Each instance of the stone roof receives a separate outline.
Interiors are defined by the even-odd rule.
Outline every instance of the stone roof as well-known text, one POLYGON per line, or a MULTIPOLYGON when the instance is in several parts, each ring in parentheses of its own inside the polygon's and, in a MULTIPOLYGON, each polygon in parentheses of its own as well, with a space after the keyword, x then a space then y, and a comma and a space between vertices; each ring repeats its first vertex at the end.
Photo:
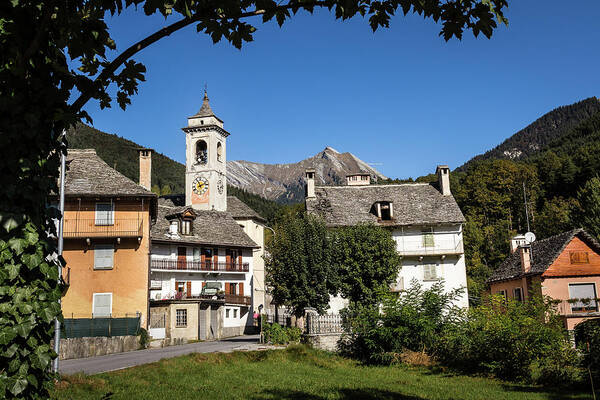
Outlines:
POLYGON ((251 219, 262 222, 266 222, 267 221, 256 212, 238 198, 234 196, 227 196, 227 212, 235 219, 251 219))
POLYGON ((70 196, 141 196, 156 197, 156 195, 137 184, 108 165, 97 155, 94 149, 69 149, 67 159, 67 170, 65 184, 65 195, 70 196))
POLYGON ((202 105, 200 109, 194 116, 195 117, 207 117, 211 116, 216 117, 216 116, 212 110, 210 105, 208 95, 207 97, 207 92, 205 91, 202 105))
POLYGON ((179 235, 174 237, 169 234, 169 226, 170 222, 167 216, 171 217, 186 210, 188 207, 175 206, 170 199, 159 198, 158 215, 156 222, 151 229, 151 237, 153 241, 163 241, 177 243, 192 243, 206 245, 239 247, 248 248, 258 248, 259 246, 253 241, 248 236, 228 212, 201 210, 193 210, 197 217, 193 220, 192 231, 192 235, 179 235))
POLYGON ((520 252, 516 251, 506 258, 487 280, 488 285, 490 283, 514 279, 525 276, 538 275, 543 274, 552 264, 574 237, 578 237, 596 251, 600 253, 600 244, 589 234, 580 228, 558 234, 545 239, 531 243, 531 255, 532 259, 530 272, 526 274, 522 271, 520 252))
POLYGON ((315 188, 315 198, 306 198, 306 211, 322 216, 325 220, 328 226, 347 226, 362 223, 377 223, 377 217, 371 213, 373 204, 382 201, 392 202, 394 218, 390 221, 385 221, 381 224, 387 226, 430 225, 449 223, 464 223, 464 217, 453 196, 443 196, 436 187, 430 184, 418 183, 414 184, 382 185, 348 186, 320 186, 315 188))

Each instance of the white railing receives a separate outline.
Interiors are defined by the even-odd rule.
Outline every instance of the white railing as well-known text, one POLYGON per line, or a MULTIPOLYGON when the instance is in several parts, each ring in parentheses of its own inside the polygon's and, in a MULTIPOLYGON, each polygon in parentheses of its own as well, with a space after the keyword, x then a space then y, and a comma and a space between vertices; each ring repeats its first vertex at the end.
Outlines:
MULTIPOLYGON (((440 246, 423 247, 406 249, 404 248, 400 248, 398 250, 399 255, 404 256, 422 256, 433 255, 447 255, 462 254, 464 253, 463 242, 461 239, 457 244, 453 246, 450 244, 444 244, 440 246)), ((401 244, 404 246, 404 242, 401 244)))
POLYGON ((306 320, 306 333, 309 334, 340 333, 343 331, 342 323, 342 319, 340 315, 336 314, 319 315, 314 313, 307 313, 306 320))

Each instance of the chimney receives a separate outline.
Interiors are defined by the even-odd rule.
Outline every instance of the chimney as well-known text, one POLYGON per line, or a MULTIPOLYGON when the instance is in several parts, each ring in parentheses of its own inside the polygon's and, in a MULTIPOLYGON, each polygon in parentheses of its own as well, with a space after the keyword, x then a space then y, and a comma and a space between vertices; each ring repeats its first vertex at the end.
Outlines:
POLYGON ((305 174, 305 180, 306 184, 305 191, 305 197, 308 198, 312 198, 316 197, 315 194, 315 180, 314 182, 315 174, 315 170, 313 169, 306 169, 305 174))
POLYGON ((360 172, 362 173, 358 173, 350 174, 346 175, 346 184, 349 186, 370 185, 370 181, 371 177, 369 173, 364 173, 360 172))
POLYGON ((527 245, 524 245, 519 247, 521 262, 522 269, 524 273, 529 273, 531 269, 531 246, 527 245))
POLYGON ((143 187, 148 190, 151 190, 151 156, 153 149, 142 148, 138 149, 139 155, 139 185, 143 187))
POLYGON ((446 165, 438 165, 436 169, 436 173, 438 177, 438 181, 439 189, 443 196, 447 196, 451 195, 450 186, 450 182, 449 178, 450 174, 450 168, 446 165))
POLYGON ((527 244, 526 240, 524 235, 517 235, 512 238, 510 242, 510 252, 511 254, 515 252, 519 247, 527 244))

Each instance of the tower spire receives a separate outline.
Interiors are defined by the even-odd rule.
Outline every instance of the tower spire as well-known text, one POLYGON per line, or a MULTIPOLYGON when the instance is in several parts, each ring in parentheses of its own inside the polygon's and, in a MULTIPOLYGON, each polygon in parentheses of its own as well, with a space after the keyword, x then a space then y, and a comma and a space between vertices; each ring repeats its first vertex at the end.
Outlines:
POLYGON ((206 88, 205 87, 204 93, 203 102, 201 107, 199 111, 193 116, 198 117, 202 117, 215 116, 215 115, 210 106, 209 99, 208 97, 206 88))

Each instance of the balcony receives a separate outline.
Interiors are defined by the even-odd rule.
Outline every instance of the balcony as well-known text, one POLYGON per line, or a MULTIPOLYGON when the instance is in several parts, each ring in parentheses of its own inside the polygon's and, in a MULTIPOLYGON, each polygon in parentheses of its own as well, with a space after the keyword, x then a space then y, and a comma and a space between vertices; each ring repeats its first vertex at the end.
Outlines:
POLYGON ((560 315, 570 317, 596 317, 600 316, 600 313, 598 307, 598 302, 594 299, 572 299, 570 300, 557 300, 553 302, 557 305, 557 310, 560 315))
POLYGON ((187 271, 210 272, 249 272, 249 263, 241 263, 213 262, 209 261, 205 262, 174 260, 167 260, 151 259, 151 270, 172 271, 187 271))
POLYGON ((229 294, 225 294, 225 303, 230 304, 235 304, 251 306, 251 298, 248 296, 229 294))
POLYGON ((95 219, 65 218, 64 223, 63 234, 64 238, 116 238, 135 237, 140 238, 143 234, 143 217, 128 219, 115 218, 110 221, 102 221, 95 219))
POLYGON ((403 248, 404 243, 399 243, 398 254, 402 256, 430 256, 453 255, 459 255, 464 253, 463 242, 461 239, 459 242, 454 245, 450 244, 443 244, 439 246, 412 248, 407 249, 403 248))
POLYGON ((208 295, 206 294, 188 295, 185 293, 180 293, 170 297, 159 299, 155 299, 155 301, 174 300, 198 300, 223 301, 227 304, 232 304, 250 306, 252 301, 251 297, 247 296, 230 294, 222 294, 208 295))

